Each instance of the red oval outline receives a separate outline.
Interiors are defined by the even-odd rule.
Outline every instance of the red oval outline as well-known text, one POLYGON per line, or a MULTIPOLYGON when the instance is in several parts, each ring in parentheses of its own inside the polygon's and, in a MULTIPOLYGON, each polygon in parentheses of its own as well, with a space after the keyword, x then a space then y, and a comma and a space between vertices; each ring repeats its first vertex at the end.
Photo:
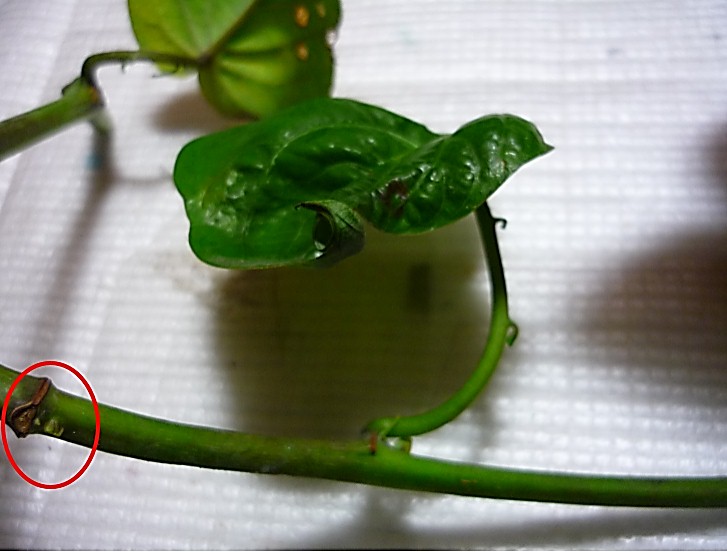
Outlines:
POLYGON ((47 360, 33 364, 20 373, 9 388, 4 400, 2 411, 0 431, 5 452, 12 466, 18 474, 28 483, 39 488, 50 490, 63 488, 73 483, 80 478, 90 465, 98 448, 101 426, 99 404, 88 381, 78 370, 63 362, 52 360, 47 360), (47 366, 52 366, 68 370, 81 381, 89 394, 93 407, 96 420, 94 441, 87 459, 77 473, 68 479, 59 483, 50 484, 37 481, 30 477, 19 467, 10 450, 7 438, 6 427, 7 408, 15 388, 24 377, 35 370, 47 366))

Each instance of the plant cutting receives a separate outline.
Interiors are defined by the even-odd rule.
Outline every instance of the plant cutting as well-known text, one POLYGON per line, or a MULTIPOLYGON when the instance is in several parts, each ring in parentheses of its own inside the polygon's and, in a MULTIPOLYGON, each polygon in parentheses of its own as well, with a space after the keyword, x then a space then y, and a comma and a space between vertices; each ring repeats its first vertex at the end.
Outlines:
POLYGON ((84 61, 80 75, 65 87, 59 100, 0 123, 0 161, 71 124, 87 120, 100 132, 107 132, 109 123, 104 116, 104 99, 95 74, 99 67, 108 64, 126 64, 142 61, 154 62, 163 73, 197 73, 201 91, 207 101, 220 112, 230 117, 263 117, 297 102, 328 94, 331 86, 333 63, 330 41, 339 21, 340 7, 338 0, 273 1, 267 0, 238 0, 222 2, 163 0, 156 2, 128 0, 130 20, 140 49, 135 51, 115 51, 93 54, 84 61))
MULTIPOLYGON (((419 457, 411 438, 444 426, 461 412, 479 395, 496 366, 505 345, 514 339, 515 329, 508 313, 505 281, 497 240, 498 221, 490 213, 486 200, 519 168, 551 149, 531 123, 510 115, 487 116, 467 124, 447 136, 435 134, 419 124, 376 107, 349 100, 319 99, 296 105, 257 122, 196 140, 181 151, 175 169, 175 180, 190 219, 190 244, 200 260, 227 268, 272 268, 292 264, 323 266, 338 262, 362 248, 365 223, 391 233, 429 232, 471 213, 475 213, 492 282, 492 313, 488 341, 473 375, 449 400, 420 414, 379 418, 367 424, 360 440, 340 442, 270 437, 168 423, 104 406, 99 407, 102 429, 99 450, 148 460, 212 468, 314 477, 391 487, 483 497, 612 505, 697 507, 727 505, 727 481, 723 478, 638 478, 546 473, 465 464, 419 457)), ((92 404, 54 388, 47 380, 27 376, 20 381, 3 408, 6 422, 19 435, 48 435, 89 447, 93 441, 95 428, 92 404)), ((4 369, 0 371, 0 389, 9 390, 18 380, 15 371, 4 369)))

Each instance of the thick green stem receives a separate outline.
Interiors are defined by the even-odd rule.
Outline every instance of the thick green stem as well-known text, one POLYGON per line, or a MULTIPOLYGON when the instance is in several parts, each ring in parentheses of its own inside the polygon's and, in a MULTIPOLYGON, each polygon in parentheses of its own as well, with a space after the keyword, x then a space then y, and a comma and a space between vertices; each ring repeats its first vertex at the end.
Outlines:
MULTIPOLYGON (((662 478, 604 477, 592 475, 558 474, 470 465, 415 456, 383 445, 372 449, 367 441, 335 442, 288 438, 277 438, 170 423, 106 406, 100 406, 101 432, 99 450, 150 461, 256 473, 293 475, 394 488, 490 498, 622 506, 671 507, 727 507, 727 478, 662 478)), ((51 436, 87 447, 93 444, 96 422, 91 402, 65 393, 51 386, 42 395, 35 414, 29 425, 31 433, 51 436)), ((6 405, 9 412, 38 399, 43 380, 26 375, 6 405)), ((0 366, 0 392, 4 397, 18 373, 0 366)))
POLYGON ((483 203, 476 211, 477 220, 491 281, 491 315, 489 332, 487 342, 477 366, 470 377, 459 390, 441 404, 425 412, 409 416, 395 416, 376 419, 366 425, 366 430, 383 437, 401 437, 406 438, 435 430, 456 418, 478 397, 491 378, 498 364, 506 343, 512 343, 516 329, 509 316, 506 284, 496 232, 497 220, 493 218, 487 204, 483 203))
POLYGON ((103 98, 95 79, 95 71, 101 64, 118 63, 124 64, 136 61, 150 61, 176 68, 187 67, 197 67, 197 61, 167 54, 139 51, 117 51, 92 55, 84 62, 80 76, 64 88, 60 99, 28 112, 0 122, 0 161, 56 133, 69 125, 94 118, 101 112, 104 106, 103 98))
POLYGON ((103 102, 99 90, 84 78, 78 78, 63 89, 62 97, 58 100, 24 114, 0 122, 0 161, 43 139, 69 125, 89 118, 98 113, 103 107, 103 102))

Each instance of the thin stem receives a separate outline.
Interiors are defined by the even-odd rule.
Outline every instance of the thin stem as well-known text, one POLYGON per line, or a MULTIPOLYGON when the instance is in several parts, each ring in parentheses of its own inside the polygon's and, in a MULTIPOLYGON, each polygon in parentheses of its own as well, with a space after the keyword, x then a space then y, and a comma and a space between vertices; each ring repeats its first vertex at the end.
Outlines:
POLYGON ((90 56, 84 61, 81 72, 81 77, 91 83, 96 83, 96 79, 95 74, 100 66, 108 64, 121 64, 124 66, 129 63, 138 62, 151 62, 170 67, 170 71, 176 71, 184 69, 197 69, 201 64, 200 60, 183 57, 176 55, 140 50, 138 51, 113 51, 94 54, 90 56))
MULTIPOLYGON (((403 489, 489 498, 620 506, 673 507, 727 507, 727 477, 689 478, 604 477, 592 475, 557 474, 471 465, 420 457, 382 445, 373 452, 366 440, 342 442, 270 437, 172 423, 106 406, 100 406, 101 432, 99 450, 150 461, 256 473, 293 475, 403 489)), ((87 447, 92 445, 97 424, 91 402, 62 392, 51 385, 43 394, 34 417, 27 426, 31 433, 51 436, 87 447)), ((6 405, 9 412, 36 399, 44 378, 25 376, 6 405)), ((4 397, 18 373, 0 365, 0 392, 4 397)))
POLYGON ((497 220, 493 218, 486 202, 475 211, 485 254, 491 282, 491 315, 488 339, 477 366, 470 377, 459 390, 439 405, 425 412, 409 416, 394 416, 376 419, 368 424, 365 429, 381 437, 398 437, 407 438, 432 431, 455 419, 478 397, 491 378, 498 364, 506 343, 513 343, 515 326, 509 316, 506 284, 496 232, 497 220))
POLYGON ((105 130, 97 116, 102 112, 104 101, 96 81, 95 72, 100 65, 110 63, 119 63, 124 64, 137 61, 150 61, 177 68, 198 66, 197 61, 172 55, 141 51, 117 51, 95 54, 86 59, 82 67, 81 76, 64 88, 60 99, 33 110, 0 122, 0 161, 56 133, 69 125, 89 119, 93 122, 100 122, 95 126, 100 130, 105 130))

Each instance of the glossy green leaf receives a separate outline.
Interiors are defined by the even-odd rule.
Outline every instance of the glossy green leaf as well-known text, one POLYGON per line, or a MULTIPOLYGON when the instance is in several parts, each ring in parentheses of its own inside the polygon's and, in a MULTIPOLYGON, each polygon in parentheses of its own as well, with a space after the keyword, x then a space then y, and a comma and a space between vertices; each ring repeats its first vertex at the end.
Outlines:
POLYGON ((223 113, 234 116, 251 115, 263 117, 295 103, 328 94, 331 86, 333 63, 329 40, 340 19, 340 6, 337 0, 128 0, 133 30, 142 49, 172 55, 195 61, 198 68, 200 85, 207 100, 223 113))
POLYGON ((518 167, 550 150, 533 124, 512 115, 490 115, 468 123, 451 135, 438 135, 417 123, 377 107, 350 100, 338 99, 316 99, 293 107, 267 119, 197 139, 184 147, 177 159, 174 176, 190 221, 190 244, 199 258, 213 265, 235 268, 259 268, 304 263, 329 264, 357 251, 363 246, 362 217, 381 230, 394 233, 424 232, 451 223, 478 208, 518 167))

